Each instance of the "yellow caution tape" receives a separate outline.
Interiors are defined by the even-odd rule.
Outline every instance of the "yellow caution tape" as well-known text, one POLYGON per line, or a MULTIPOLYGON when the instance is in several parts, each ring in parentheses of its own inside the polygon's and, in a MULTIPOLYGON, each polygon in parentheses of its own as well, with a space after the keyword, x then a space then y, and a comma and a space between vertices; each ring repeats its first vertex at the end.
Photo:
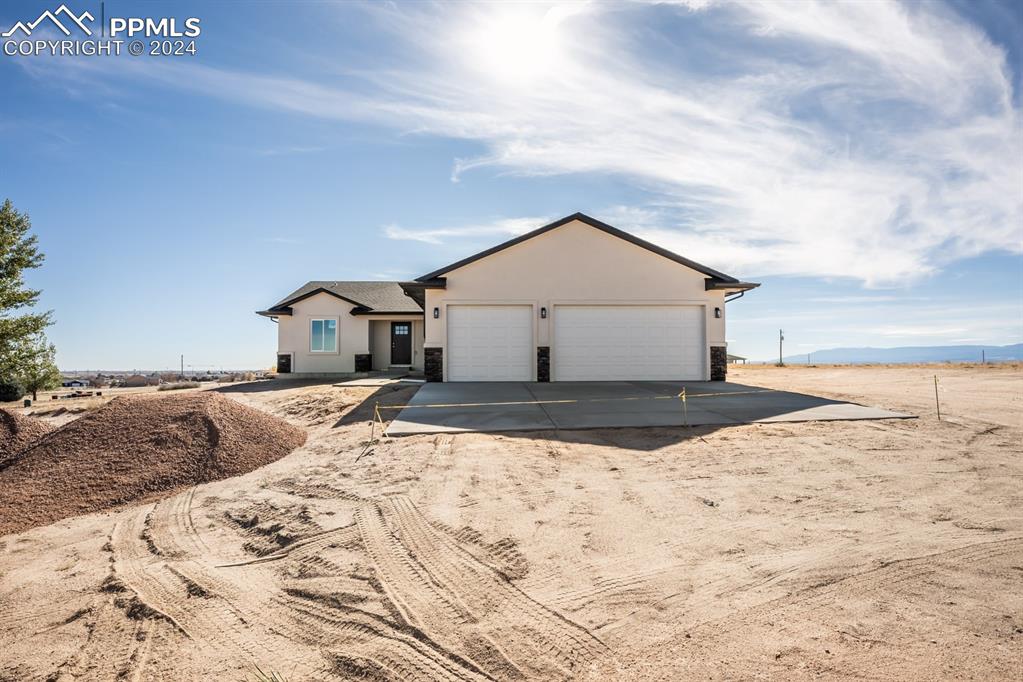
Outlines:
POLYGON ((414 404, 391 405, 379 406, 375 407, 375 416, 382 410, 403 409, 407 407, 414 408, 444 408, 496 406, 534 405, 604 402, 638 401, 643 400, 676 400, 681 399, 684 403, 687 398, 697 398, 730 396, 777 392, 773 389, 695 394, 688 394, 685 389, 678 395, 641 396, 614 398, 570 399, 519 401, 468 403, 414 404))

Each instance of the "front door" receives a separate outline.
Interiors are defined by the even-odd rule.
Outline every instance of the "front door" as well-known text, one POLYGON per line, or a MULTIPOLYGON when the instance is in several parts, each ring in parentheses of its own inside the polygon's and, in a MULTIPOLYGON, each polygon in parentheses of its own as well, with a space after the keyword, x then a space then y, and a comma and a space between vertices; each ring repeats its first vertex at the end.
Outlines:
POLYGON ((408 321, 404 322, 391 322, 391 354, 390 365, 411 365, 412 355, 412 323, 408 321))

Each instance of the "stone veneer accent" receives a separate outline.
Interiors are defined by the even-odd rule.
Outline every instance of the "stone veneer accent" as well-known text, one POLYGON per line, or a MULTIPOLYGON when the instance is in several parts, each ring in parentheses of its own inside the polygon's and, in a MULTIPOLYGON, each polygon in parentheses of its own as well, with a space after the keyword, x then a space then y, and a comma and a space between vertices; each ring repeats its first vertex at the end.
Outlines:
POLYGON ((355 354, 355 367, 354 365, 355 372, 370 372, 372 369, 372 354, 355 354))
POLYGON ((537 346, 537 382, 550 382, 550 348, 547 346, 537 346))
POLYGON ((426 347, 424 350, 424 371, 427 382, 443 382, 443 348, 439 347, 426 347))
POLYGON ((711 381, 725 381, 727 373, 727 349, 723 346, 710 346, 710 364, 711 368, 710 377, 711 381))

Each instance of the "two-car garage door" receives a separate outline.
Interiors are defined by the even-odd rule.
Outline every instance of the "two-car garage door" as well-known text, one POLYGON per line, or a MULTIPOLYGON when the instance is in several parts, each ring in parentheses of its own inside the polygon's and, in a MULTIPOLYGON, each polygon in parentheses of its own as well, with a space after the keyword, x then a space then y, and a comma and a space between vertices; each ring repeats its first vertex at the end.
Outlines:
POLYGON ((553 379, 558 381, 625 380, 704 380, 704 333, 703 308, 699 306, 662 306, 640 305, 612 306, 559 306, 554 307, 553 354, 553 379))
MULTIPOLYGON (((701 306, 667 305, 558 305, 553 307, 551 339, 553 381, 636 380, 702 380, 704 376, 704 312, 701 306)), ((525 305, 452 305, 447 308, 448 326, 447 381, 532 381, 534 364, 533 307, 525 305)))

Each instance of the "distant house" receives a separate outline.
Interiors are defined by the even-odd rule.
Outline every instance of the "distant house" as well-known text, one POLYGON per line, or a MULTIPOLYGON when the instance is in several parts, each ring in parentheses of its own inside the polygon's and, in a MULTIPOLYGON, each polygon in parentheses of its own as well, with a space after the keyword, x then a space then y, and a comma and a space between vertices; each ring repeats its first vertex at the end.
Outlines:
POLYGON ((78 388, 85 387, 89 386, 89 381, 84 379, 76 378, 66 379, 62 381, 62 387, 67 388, 78 388))
POLYGON ((727 354, 727 359, 728 363, 735 364, 746 364, 747 358, 740 356, 732 354, 727 354))
POLYGON ((160 383, 160 379, 158 375, 146 376, 139 374, 135 374, 124 378, 120 381, 122 387, 143 387, 153 385, 157 385, 160 383))

